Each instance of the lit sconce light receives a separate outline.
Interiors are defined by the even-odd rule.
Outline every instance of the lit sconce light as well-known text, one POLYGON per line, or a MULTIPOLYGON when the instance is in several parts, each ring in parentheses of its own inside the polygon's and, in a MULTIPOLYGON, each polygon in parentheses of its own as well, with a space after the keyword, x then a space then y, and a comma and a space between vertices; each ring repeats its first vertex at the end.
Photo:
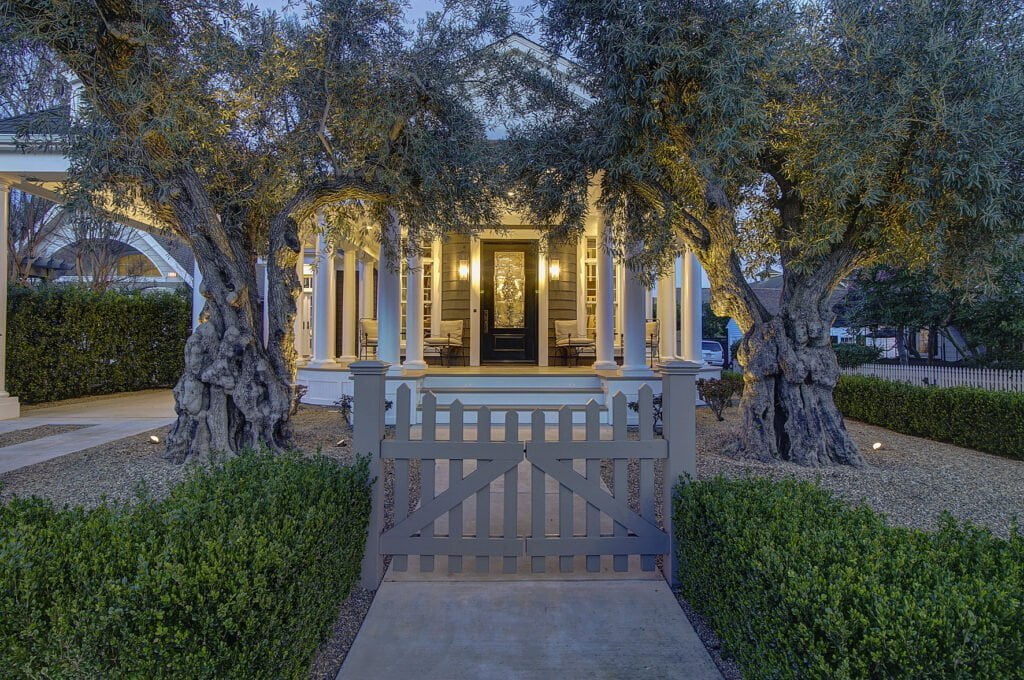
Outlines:
POLYGON ((170 278, 175 278, 177 277, 177 273, 173 271, 171 271, 167 273, 167 277, 170 278))
POLYGON ((458 264, 458 275, 459 279, 463 281, 468 280, 469 276, 470 270, 469 264, 467 260, 460 260, 458 264))
POLYGON ((560 266, 560 262, 557 258, 550 261, 549 270, 550 281, 559 281, 561 271, 560 266))
POLYGON ((313 268, 311 264, 303 264, 303 276, 313 276, 313 268))

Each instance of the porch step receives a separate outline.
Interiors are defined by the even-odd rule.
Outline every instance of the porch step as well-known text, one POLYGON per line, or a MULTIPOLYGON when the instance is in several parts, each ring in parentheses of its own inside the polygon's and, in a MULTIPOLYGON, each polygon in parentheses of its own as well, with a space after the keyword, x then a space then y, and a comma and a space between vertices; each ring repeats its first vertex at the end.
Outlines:
POLYGON ((448 387, 424 386, 423 392, 432 392, 436 395, 454 393, 489 394, 502 394, 506 393, 523 394, 537 394, 564 393, 577 394, 581 393, 594 394, 603 394, 603 390, 599 386, 591 387, 564 387, 560 386, 542 387, 448 387))
POLYGON ((533 391, 551 388, 581 388, 600 389, 602 385, 600 377, 595 375, 551 374, 529 374, 508 372, 501 374, 492 373, 477 375, 465 373, 451 374, 429 374, 422 379, 421 390, 436 390, 448 388, 456 388, 464 390, 498 388, 505 391, 516 388, 533 391))
MULTIPOLYGON (((492 404, 463 404, 464 411, 478 411, 486 406, 493 412, 503 411, 501 412, 515 411, 528 412, 537 410, 542 411, 558 411, 565 406, 572 411, 585 411, 588 404, 500 404, 496 405, 492 404)), ((451 411, 451 404, 439 404, 436 408, 438 412, 447 411, 451 411)), ((605 404, 599 404, 599 410, 607 412, 608 408, 605 404)), ((422 411, 422 406, 418 406, 417 409, 422 411)))

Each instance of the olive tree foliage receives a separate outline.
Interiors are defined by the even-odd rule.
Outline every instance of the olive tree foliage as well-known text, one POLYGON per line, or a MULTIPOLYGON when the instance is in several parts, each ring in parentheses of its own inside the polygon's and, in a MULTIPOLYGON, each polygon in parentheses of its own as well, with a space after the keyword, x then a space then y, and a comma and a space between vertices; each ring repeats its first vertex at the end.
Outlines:
POLYGON ((353 214, 393 215, 458 229, 490 215, 495 175, 480 166, 489 160, 479 149, 484 125, 456 96, 472 56, 490 32, 506 30, 507 13, 498 2, 449 3, 410 32, 402 22, 403 3, 380 0, 327 0, 307 3, 299 20, 259 12, 234 1, 162 0, 0 0, 0 18, 21 37, 47 46, 81 79, 88 104, 70 139, 73 189, 107 209, 132 211, 142 204, 152 219, 189 242, 203 275, 204 319, 186 345, 185 372, 175 389, 178 419, 167 440, 167 457, 180 462, 213 450, 232 451, 261 444, 280 450, 290 445, 289 411, 294 395, 294 347, 291 333, 299 282, 295 269, 303 238, 320 225, 317 215, 328 209, 351 227, 353 214), (268 343, 263 345, 255 260, 267 259, 268 343))
POLYGON ((629 255, 630 268, 650 276, 682 247, 694 251, 710 278, 715 313, 735 319, 745 334, 737 353, 744 369, 743 426, 737 453, 766 460, 783 459, 807 465, 862 463, 831 396, 840 372, 829 344, 830 292, 857 268, 882 259, 933 265, 949 277, 973 270, 971 262, 1015 236, 1024 212, 1024 83, 1021 66, 1022 15, 1019 3, 990 0, 791 0, 543 0, 545 39, 579 60, 579 78, 591 96, 558 122, 521 130, 517 136, 517 170, 536 191, 522 193, 526 210, 569 233, 582 231, 587 176, 600 181, 601 207, 613 230, 612 248, 629 255), (785 278, 778 313, 768 312, 745 281, 744 263, 776 260, 785 278))

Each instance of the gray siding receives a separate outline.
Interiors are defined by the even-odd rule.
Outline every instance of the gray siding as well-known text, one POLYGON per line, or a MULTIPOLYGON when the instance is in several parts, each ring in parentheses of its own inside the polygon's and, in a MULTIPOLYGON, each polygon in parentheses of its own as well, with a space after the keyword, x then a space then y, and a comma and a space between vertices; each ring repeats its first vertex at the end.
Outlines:
POLYGON ((470 241, 468 236, 462 235, 451 235, 442 245, 442 265, 440 270, 434 274, 440 277, 441 298, 441 320, 452 320, 461 319, 464 323, 464 331, 468 349, 470 309, 470 288, 471 284, 469 280, 461 281, 458 275, 458 265, 460 260, 470 261, 470 241))
POLYGON ((554 320, 577 320, 577 282, 579 278, 577 255, 577 248, 575 243, 567 243, 553 246, 548 255, 548 262, 554 259, 558 259, 560 263, 560 281, 548 281, 548 327, 549 363, 556 366, 560 358, 560 353, 555 350, 554 320))

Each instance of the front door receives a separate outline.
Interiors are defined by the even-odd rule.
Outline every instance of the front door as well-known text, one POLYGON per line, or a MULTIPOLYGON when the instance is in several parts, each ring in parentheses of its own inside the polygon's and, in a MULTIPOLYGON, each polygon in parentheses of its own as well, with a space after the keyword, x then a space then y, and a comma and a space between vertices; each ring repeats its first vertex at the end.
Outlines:
POLYGON ((535 363, 537 359, 537 247, 536 241, 497 241, 481 243, 480 261, 481 343, 481 362, 524 362, 535 363))

